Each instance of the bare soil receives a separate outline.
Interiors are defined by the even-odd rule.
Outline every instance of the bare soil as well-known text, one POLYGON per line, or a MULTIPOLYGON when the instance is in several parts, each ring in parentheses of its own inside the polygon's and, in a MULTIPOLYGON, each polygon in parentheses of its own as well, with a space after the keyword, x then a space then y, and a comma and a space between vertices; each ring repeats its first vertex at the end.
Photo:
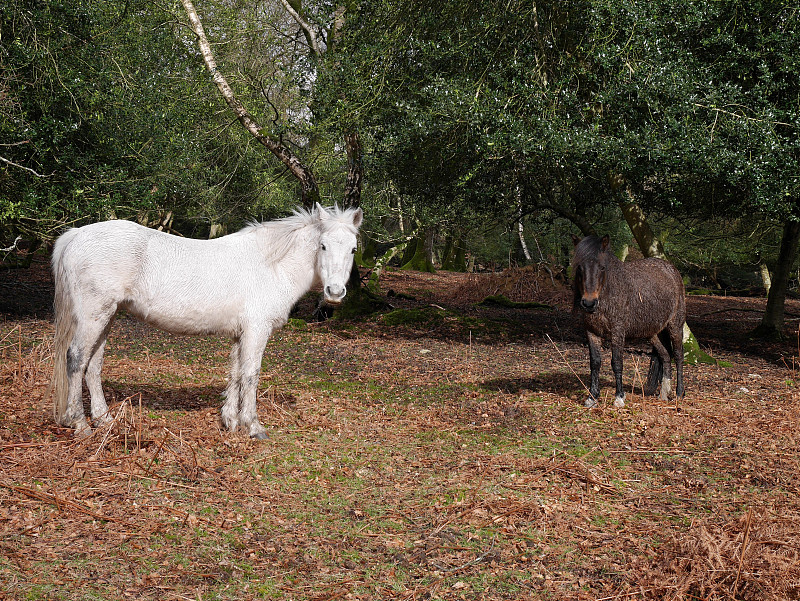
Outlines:
MULTIPOLYGON (((688 297, 688 322, 707 352, 732 366, 687 366, 687 398, 677 403, 640 395, 647 363, 644 347, 632 347, 625 355, 626 408, 612 409, 613 383, 607 358, 601 376, 603 403, 593 411, 582 408, 589 356, 570 309, 570 296, 563 274, 539 267, 492 274, 387 272, 380 280, 389 308, 370 317, 317 323, 293 321, 270 341, 264 363, 258 410, 271 438, 265 443, 219 429, 219 394, 225 384, 228 343, 222 339, 171 337, 121 315, 109 341, 103 379, 115 424, 81 441, 53 423, 45 394, 50 368, 52 284, 44 261, 30 269, 0 272, 0 598, 34 599, 800 599, 800 470, 798 466, 800 383, 799 301, 787 301, 786 342, 770 343, 749 339, 766 301, 762 298, 688 297), (551 308, 527 309, 477 304, 497 293, 519 302, 539 301, 551 308)), ((315 299, 308 297, 294 317, 309 319, 315 299)))

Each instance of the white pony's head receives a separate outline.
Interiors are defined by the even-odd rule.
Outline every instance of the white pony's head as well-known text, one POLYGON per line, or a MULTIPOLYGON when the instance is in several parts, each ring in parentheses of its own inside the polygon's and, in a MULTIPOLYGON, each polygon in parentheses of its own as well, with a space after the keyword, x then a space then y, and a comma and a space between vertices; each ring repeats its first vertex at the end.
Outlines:
POLYGON ((316 271, 321 281, 325 300, 329 303, 336 304, 340 303, 346 295, 346 287, 352 268, 354 256, 357 248, 357 236, 358 230, 363 220, 363 213, 361 208, 340 210, 337 206, 326 210, 318 203, 315 209, 316 216, 319 221, 320 232, 319 245, 317 252, 316 271))

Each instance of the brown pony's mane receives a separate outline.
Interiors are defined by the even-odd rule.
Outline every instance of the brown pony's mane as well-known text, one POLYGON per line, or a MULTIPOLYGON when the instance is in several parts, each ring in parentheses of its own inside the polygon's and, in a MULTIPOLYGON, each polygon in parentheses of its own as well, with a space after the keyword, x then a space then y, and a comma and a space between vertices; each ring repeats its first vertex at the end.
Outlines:
POLYGON ((595 235, 591 235, 584 238, 576 245, 573 261, 573 265, 582 265, 589 261, 596 260, 603 251, 610 247, 603 248, 603 240, 599 237, 595 235))

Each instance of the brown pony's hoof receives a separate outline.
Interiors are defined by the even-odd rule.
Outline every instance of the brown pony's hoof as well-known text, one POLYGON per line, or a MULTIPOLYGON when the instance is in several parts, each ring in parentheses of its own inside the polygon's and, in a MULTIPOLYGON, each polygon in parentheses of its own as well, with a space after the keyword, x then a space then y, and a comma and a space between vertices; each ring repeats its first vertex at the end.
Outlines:
POLYGON ((598 403, 596 399, 591 396, 587 397, 587 398, 584 403, 584 407, 587 408, 594 408, 598 406, 598 403))

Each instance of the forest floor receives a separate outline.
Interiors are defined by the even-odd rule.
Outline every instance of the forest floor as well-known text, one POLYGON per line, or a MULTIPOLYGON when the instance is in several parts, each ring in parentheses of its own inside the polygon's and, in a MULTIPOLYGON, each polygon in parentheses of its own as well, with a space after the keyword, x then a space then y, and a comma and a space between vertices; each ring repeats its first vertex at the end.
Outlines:
POLYGON ((387 272, 380 283, 390 305, 383 312, 356 320, 307 321, 314 299, 303 302, 293 320, 267 345, 259 394, 259 413, 270 440, 258 441, 220 429, 218 414, 227 368, 229 342, 215 337, 190 338, 167 335, 121 315, 111 332, 103 375, 114 424, 81 441, 53 423, 50 403, 44 396, 51 369, 52 285, 44 261, 30 269, 0 272, 0 599, 273 599, 331 601, 335 599, 800 599, 800 383, 799 300, 787 301, 787 342, 776 344, 748 339, 765 305, 764 298, 688 297, 688 322, 706 351, 731 366, 686 366, 686 398, 678 403, 640 395, 648 358, 638 346, 625 353, 626 407, 613 409, 613 379, 605 352, 598 409, 583 409, 589 354, 569 306, 571 300, 563 276, 538 267, 488 274, 387 272), (551 308, 521 308, 477 304, 496 293, 517 301, 538 301, 551 308))

